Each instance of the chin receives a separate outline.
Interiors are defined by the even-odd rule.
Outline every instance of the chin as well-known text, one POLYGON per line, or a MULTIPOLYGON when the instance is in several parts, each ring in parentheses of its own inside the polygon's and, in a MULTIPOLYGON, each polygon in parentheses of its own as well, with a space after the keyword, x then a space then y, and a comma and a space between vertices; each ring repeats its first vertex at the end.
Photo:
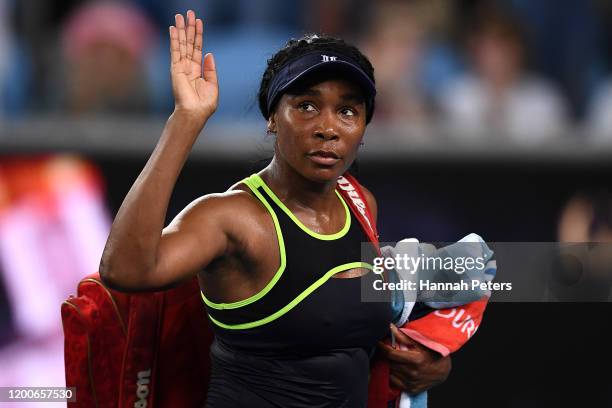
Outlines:
POLYGON ((312 181, 321 183, 325 183, 333 181, 335 182, 338 177, 344 173, 342 166, 322 167, 314 167, 310 166, 305 172, 301 173, 304 177, 312 181))

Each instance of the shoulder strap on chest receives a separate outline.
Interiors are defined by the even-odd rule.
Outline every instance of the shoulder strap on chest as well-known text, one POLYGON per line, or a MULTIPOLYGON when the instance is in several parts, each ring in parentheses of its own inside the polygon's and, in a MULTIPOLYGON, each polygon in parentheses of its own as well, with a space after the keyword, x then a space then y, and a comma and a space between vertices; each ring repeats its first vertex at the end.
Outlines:
POLYGON ((364 231, 370 240, 375 246, 378 252, 380 253, 379 244, 379 235, 368 205, 367 201, 359 183, 350 173, 347 172, 338 178, 337 183, 341 195, 347 202, 350 208, 360 223, 364 231))

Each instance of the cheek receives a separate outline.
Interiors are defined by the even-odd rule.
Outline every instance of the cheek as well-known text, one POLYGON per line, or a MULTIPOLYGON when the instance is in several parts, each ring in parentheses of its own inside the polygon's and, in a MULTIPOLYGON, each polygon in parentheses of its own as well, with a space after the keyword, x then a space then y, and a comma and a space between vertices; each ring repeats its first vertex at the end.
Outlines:
POLYGON ((364 121, 360 120, 360 121, 348 124, 348 122, 344 129, 345 139, 346 143, 353 148, 357 149, 361 142, 365 133, 365 125, 364 121))
POLYGON ((284 157, 291 157, 295 152, 296 148, 296 144, 294 138, 290 137, 285 134, 285 135, 278 137, 277 141, 280 151, 284 157))
POLYGON ((291 116, 287 110, 282 110, 277 117, 277 143, 284 157, 293 157, 298 156, 305 147, 307 136, 311 130, 310 128, 311 124, 306 121, 301 121, 297 118, 291 116))
POLYGON ((356 140, 361 141, 365 133, 365 124, 363 120, 359 120, 359 122, 358 123, 354 123, 350 128, 350 133, 352 137, 353 140, 356 140))
POLYGON ((294 162, 299 159, 305 149, 302 142, 303 138, 298 134, 294 133, 290 130, 286 130, 284 133, 279 130, 276 141, 278 152, 284 159, 290 162, 294 162))

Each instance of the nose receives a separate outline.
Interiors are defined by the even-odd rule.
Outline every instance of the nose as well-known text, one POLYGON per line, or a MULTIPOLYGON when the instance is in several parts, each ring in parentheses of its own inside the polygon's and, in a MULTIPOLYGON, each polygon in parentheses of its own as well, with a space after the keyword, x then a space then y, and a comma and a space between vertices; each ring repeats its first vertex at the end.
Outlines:
POLYGON ((319 116, 319 120, 315 129, 314 134, 315 137, 324 140, 338 140, 339 138, 336 114, 327 110, 322 112, 319 116))

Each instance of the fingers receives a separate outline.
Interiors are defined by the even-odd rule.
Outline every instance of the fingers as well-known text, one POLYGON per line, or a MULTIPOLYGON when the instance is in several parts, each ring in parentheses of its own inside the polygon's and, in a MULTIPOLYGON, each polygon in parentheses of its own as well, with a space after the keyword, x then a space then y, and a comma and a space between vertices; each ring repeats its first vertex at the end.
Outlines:
POLYGON ((398 377, 394 375, 390 375, 390 379, 389 383, 391 387, 408 393, 412 395, 418 394, 428 389, 424 385, 415 383, 408 383, 402 380, 398 377))
POLYGON ((407 386, 407 384, 402 381, 399 377, 393 374, 390 374, 389 379, 389 383, 391 387, 402 391, 406 390, 407 386))
POLYGON ((184 59, 194 63, 185 65, 186 68, 185 73, 199 79, 201 71, 204 79, 217 85, 217 77, 215 63, 213 55, 209 53, 203 57, 203 20, 197 19, 194 11, 188 10, 186 19, 182 14, 175 14, 176 26, 170 26, 170 33, 171 60, 173 64, 177 63, 184 59))
POLYGON ((425 360, 424 352, 420 350, 415 349, 411 349, 403 350, 395 349, 381 342, 378 342, 379 350, 384 357, 391 361, 413 365, 418 365, 422 364, 425 360))
POLYGON ((400 330, 393 324, 391 324, 390 327, 396 341, 397 342, 404 345, 409 347, 410 348, 419 344, 400 330))
POLYGON ((389 382, 391 387, 413 395, 425 390, 423 386, 416 381, 408 381, 404 380, 399 376, 390 373, 389 382))
POLYGON ((180 58, 186 58, 187 52, 187 44, 186 35, 185 22, 184 18, 182 14, 177 14, 175 17, 176 24, 176 28, 178 31, 179 46, 180 54, 180 58))
POLYGON ((190 9, 187 13, 187 17, 186 40, 186 56, 188 59, 192 59, 194 52, 194 42, 196 34, 196 24, 195 13, 190 9))
POLYGON ((214 58, 212 53, 207 53, 204 58, 203 71, 203 76, 206 81, 213 83, 217 86, 217 76, 214 58))
POLYGON ((202 63, 202 58, 203 36, 203 23, 201 19, 196 19, 195 28, 196 28, 195 39, 194 50, 192 60, 200 67, 202 63))
POLYGON ((171 60, 172 64, 179 63, 180 59, 179 37, 177 28, 174 26, 169 26, 170 44, 170 48, 171 60))

